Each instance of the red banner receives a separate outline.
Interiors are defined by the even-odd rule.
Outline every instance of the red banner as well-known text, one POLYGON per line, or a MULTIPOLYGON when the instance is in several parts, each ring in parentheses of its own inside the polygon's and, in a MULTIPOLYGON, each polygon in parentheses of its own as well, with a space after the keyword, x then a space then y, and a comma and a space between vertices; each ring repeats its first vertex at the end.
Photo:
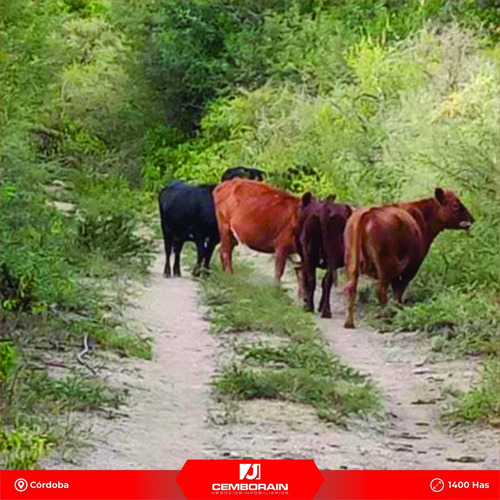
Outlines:
POLYGON ((0 471, 0 499, 5 500, 118 500, 207 499, 244 497, 251 498, 256 495, 261 499, 278 496, 289 499, 348 500, 493 500, 500 499, 500 471, 446 470, 412 471, 319 471, 312 460, 188 460, 181 471, 9 471, 0 471))

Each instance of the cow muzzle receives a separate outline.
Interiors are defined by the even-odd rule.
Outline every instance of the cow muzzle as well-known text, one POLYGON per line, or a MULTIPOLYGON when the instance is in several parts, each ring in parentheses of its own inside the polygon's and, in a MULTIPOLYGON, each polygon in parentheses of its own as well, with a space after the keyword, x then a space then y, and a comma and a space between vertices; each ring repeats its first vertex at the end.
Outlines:
POLYGON ((472 223, 471 221, 463 221, 459 223, 459 227, 464 230, 469 231, 470 227, 471 227, 472 223))

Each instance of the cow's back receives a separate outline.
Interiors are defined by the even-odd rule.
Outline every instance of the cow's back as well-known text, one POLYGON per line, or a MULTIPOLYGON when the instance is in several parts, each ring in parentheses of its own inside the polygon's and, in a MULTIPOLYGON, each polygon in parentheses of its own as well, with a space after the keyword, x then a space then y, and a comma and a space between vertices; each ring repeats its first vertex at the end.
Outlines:
POLYGON ((346 267, 359 266, 359 272, 378 277, 377 267, 385 270, 390 274, 398 275, 409 265, 415 262, 420 263, 424 256, 422 250, 422 233, 414 218, 407 211, 395 206, 383 206, 379 207, 367 207, 356 210, 348 221, 345 234, 346 258, 346 267))
POLYGON ((214 203, 212 193, 214 185, 191 186, 179 181, 176 181, 163 189, 159 195, 159 200, 162 222, 170 232, 187 237, 189 237, 194 233, 200 232, 207 236, 217 236, 218 232, 214 203))
POLYGON ((295 232, 298 219, 299 198, 267 184, 245 179, 234 179, 223 183, 215 189, 214 196, 217 216, 220 224, 227 224, 236 239, 244 243, 251 248, 258 251, 272 253, 278 240, 282 238, 291 238, 290 244, 295 250, 295 232))

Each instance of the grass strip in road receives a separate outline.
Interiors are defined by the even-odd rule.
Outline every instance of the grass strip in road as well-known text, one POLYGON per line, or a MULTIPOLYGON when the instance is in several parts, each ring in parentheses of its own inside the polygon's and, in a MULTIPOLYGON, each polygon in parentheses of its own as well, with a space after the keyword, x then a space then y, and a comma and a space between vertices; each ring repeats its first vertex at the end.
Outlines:
POLYGON ((221 335, 242 332, 261 332, 270 336, 284 337, 287 343, 277 346, 268 341, 254 342, 243 341, 237 343, 232 361, 225 366, 214 382, 216 390, 221 394, 240 400, 259 398, 285 400, 312 405, 320 417, 340 424, 346 415, 353 414, 367 415, 377 413, 380 409, 380 400, 374 385, 370 379, 342 363, 337 356, 332 355, 316 325, 313 316, 299 308, 282 288, 274 285, 271 279, 260 274, 247 264, 239 263, 235 275, 227 275, 216 269, 202 282, 204 303, 209 307, 212 332, 221 335))

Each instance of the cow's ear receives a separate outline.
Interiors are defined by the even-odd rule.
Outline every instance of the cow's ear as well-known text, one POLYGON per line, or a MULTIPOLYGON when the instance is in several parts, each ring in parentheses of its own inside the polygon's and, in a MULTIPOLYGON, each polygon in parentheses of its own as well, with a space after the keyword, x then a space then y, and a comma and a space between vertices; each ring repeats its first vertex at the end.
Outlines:
POLYGON ((327 202, 334 203, 337 198, 337 195, 335 194, 331 194, 324 200, 327 202))
POLYGON ((436 187, 435 190, 435 197, 437 200, 441 205, 445 205, 446 203, 446 199, 445 194, 443 189, 439 187, 436 187))
POLYGON ((309 191, 302 196, 301 202, 303 207, 305 207, 310 204, 310 203, 312 200, 312 195, 309 191))

